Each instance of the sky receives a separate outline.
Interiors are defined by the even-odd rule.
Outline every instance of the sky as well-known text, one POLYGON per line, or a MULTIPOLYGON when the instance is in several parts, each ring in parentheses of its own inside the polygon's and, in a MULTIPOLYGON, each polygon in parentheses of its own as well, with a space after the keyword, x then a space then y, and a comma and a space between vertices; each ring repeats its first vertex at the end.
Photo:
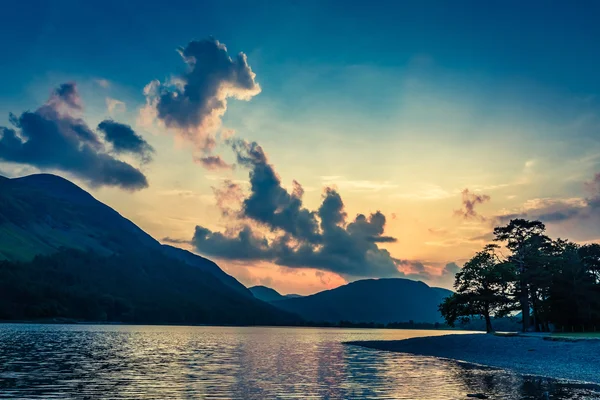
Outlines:
POLYGON ((433 286, 452 287, 454 273, 491 239, 492 228, 516 217, 543 220, 550 235, 583 243, 600 241, 600 96, 599 7, 596 2, 359 1, 171 1, 167 4, 136 1, 60 1, 19 2, 8 0, 0 33, 1 56, 0 67, 0 174, 12 177, 47 171, 72 180, 162 242, 179 246, 215 260, 222 268, 246 285, 264 284, 284 293, 309 294, 362 278, 399 277, 421 280, 433 286))

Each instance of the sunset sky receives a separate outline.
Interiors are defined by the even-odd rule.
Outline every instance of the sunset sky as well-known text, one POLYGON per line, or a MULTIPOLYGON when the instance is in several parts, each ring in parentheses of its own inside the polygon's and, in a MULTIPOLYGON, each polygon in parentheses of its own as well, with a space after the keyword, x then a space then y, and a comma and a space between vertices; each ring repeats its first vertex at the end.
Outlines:
POLYGON ((405 1, 344 2, 338 1, 171 1, 168 8, 141 1, 104 1, 92 7, 83 1, 9 2, 0 31, 3 54, 0 70, 0 174, 15 177, 43 171, 58 174, 77 183, 163 243, 173 243, 212 259, 247 286, 264 284, 284 293, 312 293, 357 279, 375 277, 407 277, 450 288, 454 274, 473 253, 489 242, 492 228, 514 216, 542 219, 552 237, 565 237, 580 242, 600 241, 600 106, 599 7, 574 1, 546 9, 545 2, 485 2, 405 1))

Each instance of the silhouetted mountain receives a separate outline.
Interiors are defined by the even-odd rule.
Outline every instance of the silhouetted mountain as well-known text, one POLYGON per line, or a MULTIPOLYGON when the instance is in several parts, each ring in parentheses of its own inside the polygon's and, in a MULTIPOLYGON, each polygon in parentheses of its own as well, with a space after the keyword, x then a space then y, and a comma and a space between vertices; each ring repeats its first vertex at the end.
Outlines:
POLYGON ((72 183, 55 175, 41 174, 15 179, 0 179, 0 261, 0 291, 0 319, 65 318, 96 320, 167 323, 277 324, 295 322, 299 319, 252 297, 248 290, 212 262, 181 249, 162 245, 131 222, 72 183))
POLYGON ((273 302, 283 300, 289 298, 298 298, 302 297, 301 295, 293 294, 282 295, 275 290, 265 286, 260 285, 254 286, 249 288, 250 291, 256 298, 266 302, 273 302))
POLYGON ((168 256, 184 262, 189 265, 210 273, 216 277, 222 282, 231 288, 246 296, 252 296, 252 293, 243 285, 233 277, 229 275, 219 268, 216 263, 205 258, 179 248, 168 245, 162 245, 164 254, 168 256))
POLYGON ((89 194, 70 182, 57 176, 46 174, 40 174, 21 178, 0 180, 0 259, 20 261, 31 260, 35 255, 52 253, 63 247, 84 250, 91 250, 99 254, 108 255, 121 252, 149 248, 160 249, 160 244, 128 220, 122 217, 114 210, 96 200, 89 194))
POLYGON ((340 321, 384 323, 393 322, 406 322, 412 320, 416 322, 442 322, 443 320, 438 310, 438 306, 444 298, 452 293, 450 290, 430 287, 424 283, 405 279, 371 279, 357 281, 334 289, 299 298, 276 301, 270 303, 284 310, 295 313, 310 321, 317 321, 336 322, 340 321))
POLYGON ((104 255, 144 251, 150 249, 163 252, 167 255, 210 273, 229 286, 249 296, 249 292, 243 285, 220 269, 214 262, 179 248, 161 244, 134 224, 109 207, 95 199, 88 193, 66 179, 51 174, 38 174, 21 178, 0 180, 0 260, 19 261, 30 261, 35 255, 51 254, 62 248, 71 248, 89 251, 104 255))
POLYGON ((297 294, 285 294, 287 295, 282 295, 286 298, 300 298, 304 296, 297 294))

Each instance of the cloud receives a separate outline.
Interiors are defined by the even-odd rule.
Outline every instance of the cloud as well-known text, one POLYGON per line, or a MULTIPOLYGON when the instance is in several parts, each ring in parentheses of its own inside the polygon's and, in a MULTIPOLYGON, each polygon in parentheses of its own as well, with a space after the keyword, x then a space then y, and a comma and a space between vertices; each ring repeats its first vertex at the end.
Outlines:
POLYGON ((187 67, 187 72, 174 77, 170 81, 162 83, 156 80, 149 83, 144 90, 146 97, 146 105, 141 111, 141 119, 146 122, 156 120, 195 145, 195 149, 210 152, 215 145, 215 134, 221 125, 221 119, 227 109, 227 102, 229 98, 248 100, 262 91, 255 79, 255 74, 249 65, 245 53, 240 53, 232 59, 224 44, 213 38, 189 42, 187 46, 177 49, 187 67))
POLYGON ((375 192, 387 189, 391 189, 399 186, 389 181, 354 180, 349 180, 339 176, 321 176, 321 179, 324 184, 328 186, 334 185, 338 188, 356 192, 375 191, 375 192))
POLYGON ((241 212, 241 205, 244 198, 244 194, 241 185, 230 180, 224 180, 220 187, 212 187, 216 202, 217 207, 221 210, 222 215, 226 217, 238 217, 241 212))
MULTIPOLYGON (((201 226, 197 227, 192 242, 198 251, 205 254, 229 259, 270 261, 281 266, 293 268, 313 268, 336 273, 344 277, 381 277, 404 276, 398 269, 397 262, 387 250, 378 247, 379 243, 396 241, 394 237, 384 236, 386 217, 379 211, 366 215, 361 213, 349 221, 341 196, 333 188, 326 188, 319 208, 315 211, 307 209, 302 202, 303 189, 299 182, 294 182, 290 193, 281 185, 281 181, 260 145, 238 139, 231 142, 239 164, 249 169, 250 192, 240 198, 239 188, 235 185, 232 190, 239 201, 239 211, 235 214, 237 219, 254 223, 254 227, 245 222, 241 228, 225 234, 213 231, 201 226), (267 228, 268 234, 259 233, 259 227, 267 228)), ((232 192, 226 190, 227 196, 232 192)))
POLYGON ((95 79, 94 82, 101 87, 106 89, 107 88, 110 86, 110 82, 109 80, 100 78, 101 79, 95 79))
POLYGON ((130 153, 138 156, 145 162, 151 161, 154 151, 153 147, 149 144, 128 125, 119 123, 112 120, 104 120, 98 125, 97 129, 104 133, 105 140, 112 145, 113 151, 118 154, 125 153, 130 153))
POLYGON ((432 235, 437 236, 443 236, 447 234, 448 232, 448 230, 444 228, 428 228, 428 232, 432 235))
POLYGON ((585 198, 573 197, 575 198, 539 198, 527 200, 520 209, 510 211, 495 217, 494 220, 496 224, 506 224, 511 220, 517 218, 534 219, 549 223, 560 223, 570 221, 588 222, 594 218, 600 217, 600 174, 596 173, 591 181, 584 182, 583 185, 588 194, 585 198))
POLYGON ((196 226, 194 235, 191 242, 200 252, 207 254, 235 260, 269 260, 273 258, 273 252, 267 239, 256 234, 249 226, 244 226, 235 236, 230 237, 218 232, 213 232, 208 229, 201 226, 196 226))
POLYGON ((455 276, 461 269, 455 262, 451 262, 446 264, 439 277, 433 279, 437 284, 443 287, 448 287, 448 288, 453 286, 455 280, 455 276))
POLYGON ((126 110, 126 106, 124 102, 119 100, 108 97, 105 99, 107 110, 110 115, 114 114, 116 112, 125 112, 126 110))
POLYGON ((60 85, 54 90, 48 102, 48 103, 54 105, 52 106, 57 107, 63 104, 69 108, 77 110, 82 110, 83 106, 82 102, 78 94, 77 88, 75 82, 69 82, 60 85))
POLYGON ((250 177, 251 193, 243 202, 242 208, 245 216, 265 225, 274 230, 279 229, 300 239, 315 242, 318 238, 318 224, 315 213, 303 207, 302 198, 302 191, 296 188, 291 195, 281 184, 280 179, 271 165, 267 163, 267 158, 262 148, 256 143, 251 143, 239 139, 232 141, 232 148, 236 154, 238 163, 243 166, 250 168, 250 177))
POLYGON ((426 266, 423 262, 414 260, 397 260, 400 268, 408 278, 426 281, 432 285, 440 286, 448 288, 452 287, 454 282, 456 273, 462 269, 454 262, 448 262, 440 271, 439 266, 426 266))
POLYGON ((226 162, 218 155, 210 155, 208 156, 198 157, 194 157, 194 162, 195 162, 203 166, 209 170, 231 170, 234 166, 226 162))
POLYGON ((329 276, 325 273, 322 271, 317 270, 316 272, 315 270, 315 277, 319 278, 321 284, 325 285, 325 286, 329 284, 331 280, 329 276))
POLYGON ((422 184, 416 191, 412 192, 403 192, 394 194, 390 197, 410 200, 425 201, 429 201, 445 199, 456 195, 457 191, 448 191, 436 185, 428 184, 422 184))
POLYGON ((161 242, 173 244, 191 244, 191 240, 173 238, 169 237, 165 237, 161 239, 161 242))
POLYGON ((482 204, 490 200, 490 196, 483 194, 477 194, 470 192, 467 188, 462 191, 462 208, 454 211, 455 215, 467 220, 472 219, 484 220, 485 218, 476 212, 475 208, 477 204, 482 204))
POLYGON ((85 121, 77 116, 83 108, 83 104, 78 94, 76 84, 72 82, 61 85, 55 89, 46 103, 33 112, 27 111, 18 116, 11 114, 9 119, 16 129, 0 127, 0 159, 8 162, 28 165, 43 169, 53 169, 67 172, 84 180, 93 186, 115 186, 130 190, 138 190, 148 186, 147 178, 139 170, 127 163, 115 158, 105 150, 104 144, 95 132, 89 128, 85 121))
POLYGON ((469 241, 485 242, 487 242, 485 243, 494 241, 495 237, 494 233, 492 232, 488 232, 483 234, 469 238, 469 241))

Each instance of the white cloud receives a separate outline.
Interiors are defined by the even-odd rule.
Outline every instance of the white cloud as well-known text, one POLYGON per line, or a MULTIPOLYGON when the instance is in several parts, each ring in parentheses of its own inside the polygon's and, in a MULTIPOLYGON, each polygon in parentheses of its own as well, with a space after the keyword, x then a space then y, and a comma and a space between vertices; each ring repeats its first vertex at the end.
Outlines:
POLYGON ((397 188, 399 186, 389 181, 361 180, 348 180, 341 176, 321 176, 321 180, 325 186, 334 185, 340 189, 358 192, 371 191, 379 191, 381 190, 397 188))
POLYGON ((107 96, 105 100, 108 113, 111 115, 118 112, 121 113, 126 111, 126 104, 122 101, 108 97, 107 96))

